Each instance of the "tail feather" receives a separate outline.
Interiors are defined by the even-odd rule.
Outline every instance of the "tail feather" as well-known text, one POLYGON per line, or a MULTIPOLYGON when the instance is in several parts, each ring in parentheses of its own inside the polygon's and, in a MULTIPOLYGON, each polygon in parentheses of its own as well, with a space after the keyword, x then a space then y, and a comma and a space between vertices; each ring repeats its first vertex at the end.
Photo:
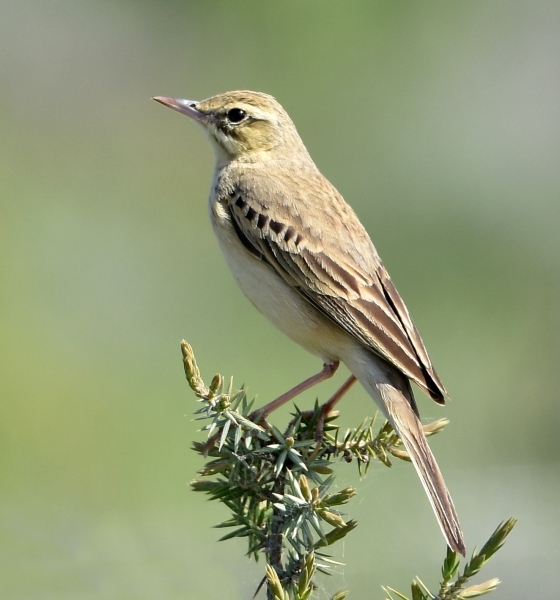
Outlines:
POLYGON ((465 556, 465 545, 462 532, 456 511, 440 470, 430 449, 417 414, 416 404, 408 379, 395 368, 371 353, 362 350, 357 352, 355 350, 344 357, 343 361, 377 403, 401 439, 419 476, 447 543, 451 549, 465 556))
POLYGON ((380 391, 385 403, 388 418, 401 439, 418 474, 448 545, 453 550, 465 556, 465 545, 462 532, 454 505, 434 456, 427 442, 420 422, 403 393, 392 386, 383 385, 380 391))

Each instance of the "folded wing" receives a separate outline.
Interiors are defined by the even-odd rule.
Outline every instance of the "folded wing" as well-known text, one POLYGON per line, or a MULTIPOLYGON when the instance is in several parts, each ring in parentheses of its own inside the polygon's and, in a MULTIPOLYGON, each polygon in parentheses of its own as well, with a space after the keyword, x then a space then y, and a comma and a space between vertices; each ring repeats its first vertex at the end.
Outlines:
MULTIPOLYGON (((315 173, 316 185, 307 187, 318 191, 313 198, 289 198, 282 190, 270 185, 259 187, 259 181, 252 177, 236 176, 236 186, 223 201, 227 204, 233 225, 241 241, 249 252, 267 263, 287 282, 320 311, 368 348, 396 367, 438 402, 443 404, 446 392, 431 363, 424 345, 407 309, 380 260, 365 230, 352 210, 321 174, 315 173), (329 227, 329 222, 346 227, 345 235, 327 240, 321 239, 317 231, 298 210, 298 206, 306 202, 318 206, 321 213, 310 215, 328 222, 321 232, 335 232, 338 227, 329 227), (328 202, 319 201, 324 194, 331 194, 328 202), (272 193, 278 194, 273 203, 266 197, 272 193)), ((307 206, 304 214, 310 214, 307 206)))

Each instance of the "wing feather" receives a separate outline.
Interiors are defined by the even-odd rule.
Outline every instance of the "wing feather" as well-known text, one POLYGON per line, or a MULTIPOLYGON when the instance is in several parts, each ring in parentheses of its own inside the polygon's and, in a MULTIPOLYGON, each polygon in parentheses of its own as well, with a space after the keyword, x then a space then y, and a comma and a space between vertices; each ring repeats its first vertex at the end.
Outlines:
MULTIPOLYGON (((407 309, 380 260, 367 234, 354 213, 330 184, 317 172, 319 193, 334 195, 332 203, 322 203, 319 218, 344 226, 347 230, 347 235, 322 239, 316 227, 298 210, 298 205, 306 203, 306 198, 292 198, 276 186, 259 185, 258 178, 238 176, 234 190, 221 199, 228 206, 234 228, 243 244, 253 255, 266 262, 290 285, 319 310, 364 345, 395 366, 437 401, 443 403, 446 392, 432 365, 424 345, 407 309), (266 195, 276 194, 274 203, 266 195), (325 251, 334 248, 331 256, 325 251)), ((336 231, 337 227, 325 227, 321 232, 336 231)))

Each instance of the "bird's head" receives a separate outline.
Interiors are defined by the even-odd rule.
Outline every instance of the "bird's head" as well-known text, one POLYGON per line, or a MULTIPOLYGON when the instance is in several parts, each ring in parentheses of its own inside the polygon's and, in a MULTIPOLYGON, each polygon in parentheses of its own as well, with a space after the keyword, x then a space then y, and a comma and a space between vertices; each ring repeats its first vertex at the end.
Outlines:
POLYGON ((277 157, 303 151, 307 153, 292 121, 280 104, 272 96, 262 93, 247 91, 234 91, 217 95, 202 101, 197 101, 158 96, 154 97, 155 100, 197 121, 207 131, 216 150, 218 160, 229 161, 239 159, 250 161, 262 160, 269 156, 277 157))

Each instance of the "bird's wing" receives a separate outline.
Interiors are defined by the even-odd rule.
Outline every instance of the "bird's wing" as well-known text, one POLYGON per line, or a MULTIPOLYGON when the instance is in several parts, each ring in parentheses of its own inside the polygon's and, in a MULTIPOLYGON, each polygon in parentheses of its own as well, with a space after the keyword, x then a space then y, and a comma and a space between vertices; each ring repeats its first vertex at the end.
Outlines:
POLYGON ((267 179, 266 184, 253 175, 238 173, 225 198, 234 228, 247 250, 270 265, 282 278, 318 309, 364 345, 396 367, 428 393, 437 402, 443 403, 446 392, 433 367, 423 343, 406 307, 379 258, 365 230, 352 210, 325 178, 317 172, 308 174, 305 191, 293 185, 286 189, 285 178, 267 179))

